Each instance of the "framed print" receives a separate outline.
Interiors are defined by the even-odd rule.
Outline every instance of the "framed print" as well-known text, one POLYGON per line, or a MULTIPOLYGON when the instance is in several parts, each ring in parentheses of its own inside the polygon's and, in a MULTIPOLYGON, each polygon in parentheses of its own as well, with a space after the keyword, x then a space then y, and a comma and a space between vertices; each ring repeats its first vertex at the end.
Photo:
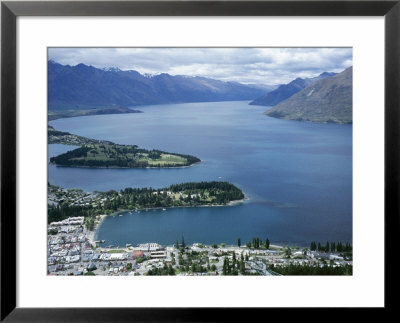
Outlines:
POLYGON ((237 308, 327 308, 370 307, 392 309, 388 280, 396 280, 388 263, 395 251, 394 235, 398 233, 399 103, 399 1, 208 1, 40 2, 6 1, 2 3, 2 72, 1 135, 2 139, 1 252, 1 319, 7 321, 41 320, 60 321, 112 321, 235 320, 237 308))

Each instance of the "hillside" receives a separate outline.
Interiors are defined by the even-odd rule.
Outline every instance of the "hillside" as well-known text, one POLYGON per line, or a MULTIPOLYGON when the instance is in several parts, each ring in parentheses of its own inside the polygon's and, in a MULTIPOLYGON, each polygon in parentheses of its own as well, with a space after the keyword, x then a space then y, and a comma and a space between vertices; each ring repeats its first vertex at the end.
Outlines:
POLYGON ((202 77, 174 76, 165 73, 153 76, 143 75, 134 70, 124 71, 117 69, 100 69, 82 64, 74 66, 62 65, 52 61, 48 61, 48 100, 49 110, 77 110, 115 106, 126 107, 138 105, 195 102, 204 102, 238 100, 251 100, 265 93, 265 89, 258 87, 232 82, 226 82, 202 77))
POLYGON ((352 123, 352 66, 344 71, 334 76, 317 81, 293 96, 265 112, 265 114, 271 117, 293 120, 327 123, 352 123))
POLYGON ((331 73, 325 72, 314 78, 308 78, 304 79, 300 78, 296 78, 296 79, 287 84, 283 84, 276 89, 256 99, 249 104, 252 105, 274 106, 287 99, 313 83, 319 80, 329 77, 333 76, 337 73, 331 73))

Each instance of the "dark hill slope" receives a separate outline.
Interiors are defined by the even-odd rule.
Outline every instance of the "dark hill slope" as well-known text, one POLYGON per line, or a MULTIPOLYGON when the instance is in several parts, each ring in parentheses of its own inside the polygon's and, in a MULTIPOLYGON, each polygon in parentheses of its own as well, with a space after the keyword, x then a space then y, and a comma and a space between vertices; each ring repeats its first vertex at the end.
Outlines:
POLYGON ((291 97, 265 112, 266 115, 273 117, 285 119, 316 122, 329 123, 352 123, 352 66, 344 71, 332 77, 320 80, 314 83, 291 97))
POLYGON ((305 78, 307 79, 298 78, 287 84, 283 84, 276 89, 258 98, 249 104, 253 105, 274 106, 292 96, 316 81, 335 75, 337 73, 331 73, 325 72, 314 78, 305 78))

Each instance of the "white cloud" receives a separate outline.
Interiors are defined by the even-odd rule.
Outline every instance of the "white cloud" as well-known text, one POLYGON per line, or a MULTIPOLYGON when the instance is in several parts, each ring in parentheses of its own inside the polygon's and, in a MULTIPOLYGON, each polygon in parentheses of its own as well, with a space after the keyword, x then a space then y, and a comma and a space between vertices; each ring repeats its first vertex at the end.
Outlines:
POLYGON ((323 72, 339 72, 352 65, 352 48, 347 48, 49 48, 49 58, 61 64, 75 65, 82 63, 100 68, 111 67, 117 67, 123 70, 136 70, 141 73, 148 73, 153 74, 168 73, 172 75, 184 75, 208 77, 228 81, 233 81, 245 83, 274 84, 286 83, 298 77, 313 77, 323 72))

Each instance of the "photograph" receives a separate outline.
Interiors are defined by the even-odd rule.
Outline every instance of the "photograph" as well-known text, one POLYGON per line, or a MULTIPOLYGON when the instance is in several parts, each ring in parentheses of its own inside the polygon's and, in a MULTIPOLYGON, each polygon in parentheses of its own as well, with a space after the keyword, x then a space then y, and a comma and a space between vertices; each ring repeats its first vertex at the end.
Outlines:
POLYGON ((47 275, 76 276, 321 276, 353 276, 353 51, 351 47, 47 47, 47 275))

